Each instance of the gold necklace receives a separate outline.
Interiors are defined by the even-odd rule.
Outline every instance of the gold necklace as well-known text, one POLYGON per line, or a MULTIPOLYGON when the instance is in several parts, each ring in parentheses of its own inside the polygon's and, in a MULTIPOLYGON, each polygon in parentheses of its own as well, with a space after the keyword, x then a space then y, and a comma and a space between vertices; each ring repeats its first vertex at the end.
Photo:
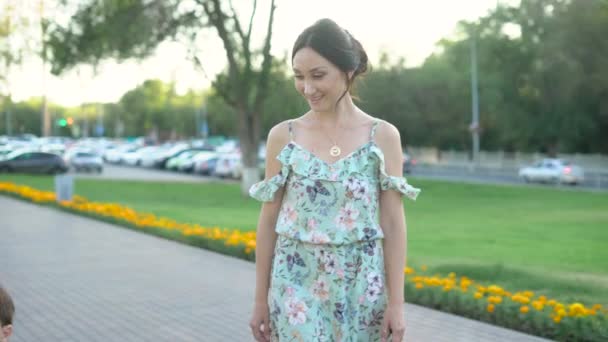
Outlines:
POLYGON ((324 129, 323 131, 324 133, 329 139, 332 143, 332 145, 330 149, 329 148, 329 152, 332 157, 336 157, 340 156, 341 152, 341 150, 339 146, 338 147, 337 142, 330 137, 324 129))

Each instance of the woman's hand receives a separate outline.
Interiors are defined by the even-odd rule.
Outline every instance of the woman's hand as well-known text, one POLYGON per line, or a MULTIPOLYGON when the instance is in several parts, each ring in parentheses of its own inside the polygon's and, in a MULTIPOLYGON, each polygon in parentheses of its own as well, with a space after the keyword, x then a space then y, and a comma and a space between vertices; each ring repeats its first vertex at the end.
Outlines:
POLYGON ((391 342, 400 342, 403 340, 405 331, 405 323, 404 304, 389 304, 386 309, 383 321, 381 334, 382 342, 387 342, 389 334, 391 335, 391 342))
POLYGON ((270 342, 270 330, 269 325, 270 321, 269 316, 269 307, 267 303, 256 303, 254 306, 252 317, 249 324, 253 334, 256 341, 261 342, 270 342))

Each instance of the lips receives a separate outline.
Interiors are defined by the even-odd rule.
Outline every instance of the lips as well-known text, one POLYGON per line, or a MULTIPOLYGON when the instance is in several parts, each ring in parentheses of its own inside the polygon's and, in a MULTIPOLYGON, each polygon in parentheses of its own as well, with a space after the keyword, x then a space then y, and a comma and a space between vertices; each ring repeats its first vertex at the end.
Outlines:
POLYGON ((318 103, 323 97, 324 96, 320 96, 316 97, 311 97, 307 99, 312 103, 318 103))

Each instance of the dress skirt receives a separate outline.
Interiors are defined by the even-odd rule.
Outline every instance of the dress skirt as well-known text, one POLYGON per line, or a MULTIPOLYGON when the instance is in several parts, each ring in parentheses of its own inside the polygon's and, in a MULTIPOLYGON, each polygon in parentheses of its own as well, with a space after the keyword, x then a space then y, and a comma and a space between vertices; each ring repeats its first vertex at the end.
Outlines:
POLYGON ((385 277, 382 238, 345 244, 317 244, 305 242, 282 235, 278 235, 273 258, 269 294, 271 341, 329 341, 335 342, 346 341, 380 341, 381 327, 387 300, 385 288, 385 277))

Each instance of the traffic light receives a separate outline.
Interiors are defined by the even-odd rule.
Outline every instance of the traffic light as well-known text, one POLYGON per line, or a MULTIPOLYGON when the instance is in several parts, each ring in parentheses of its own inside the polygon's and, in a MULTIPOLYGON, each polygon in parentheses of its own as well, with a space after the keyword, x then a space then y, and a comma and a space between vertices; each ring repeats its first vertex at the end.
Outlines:
POLYGON ((71 126, 72 125, 74 121, 72 117, 68 117, 67 120, 67 124, 71 126))
POLYGON ((62 118, 62 119, 59 120, 59 126, 64 127, 67 125, 67 120, 62 118))

